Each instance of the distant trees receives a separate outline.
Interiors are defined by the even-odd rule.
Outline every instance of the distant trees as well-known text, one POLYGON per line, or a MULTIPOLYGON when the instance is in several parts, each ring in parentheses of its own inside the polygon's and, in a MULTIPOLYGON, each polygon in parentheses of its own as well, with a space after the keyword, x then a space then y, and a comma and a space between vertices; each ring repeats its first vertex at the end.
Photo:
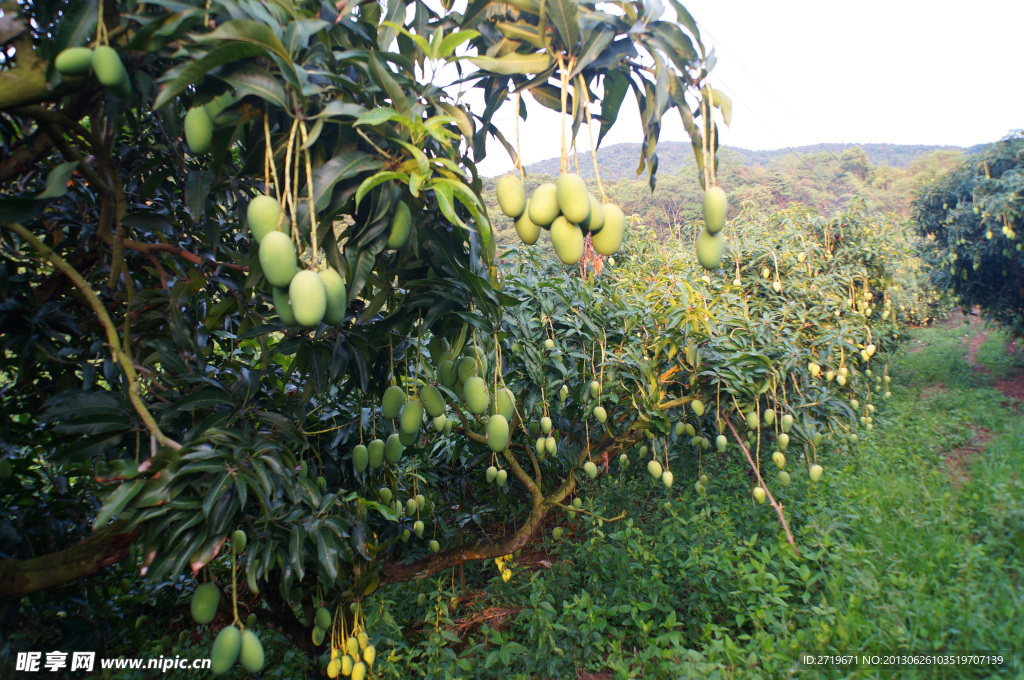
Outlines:
POLYGON ((974 156, 937 180, 925 185, 913 205, 913 219, 920 234, 926 236, 930 258, 935 266, 933 276, 934 283, 951 291, 966 309, 978 305, 984 316, 1004 326, 1015 336, 1024 338, 1024 167, 1024 131, 1017 131, 974 156))

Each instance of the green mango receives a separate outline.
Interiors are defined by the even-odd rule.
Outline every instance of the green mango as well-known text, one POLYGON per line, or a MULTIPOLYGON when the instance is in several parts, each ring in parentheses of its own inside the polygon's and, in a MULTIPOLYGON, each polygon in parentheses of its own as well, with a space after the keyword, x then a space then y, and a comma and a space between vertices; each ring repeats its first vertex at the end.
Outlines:
POLYGON ((382 399, 381 406, 383 415, 387 420, 392 420, 398 417, 405 402, 406 396, 402 388, 396 385, 392 385, 386 389, 382 399))
POLYGON ((548 182, 542 184, 536 188, 531 196, 528 207, 529 218, 532 223, 543 228, 549 227, 559 215, 559 209, 557 197, 557 187, 555 183, 548 182))
POLYGON ((93 55, 93 51, 87 47, 71 47, 63 50, 58 54, 54 61, 54 65, 56 70, 63 75, 79 76, 87 74, 91 66, 93 55))
POLYGON ((327 307, 327 297, 321 278, 315 272, 304 269, 295 273, 289 285, 289 299, 297 323, 308 328, 315 328, 324 318, 327 307))
POLYGON ((194 592, 190 607, 192 616, 196 623, 203 625, 210 623, 215 617, 220 598, 220 589, 213 583, 205 583, 197 586, 194 592))
POLYGON ((249 630, 244 630, 241 635, 241 641, 239 659, 242 666, 251 673, 255 673, 263 669, 265 659, 265 654, 261 643, 257 635, 253 632, 249 630))
POLYGON ((211 662, 211 670, 214 675, 220 675, 226 672, 235 664, 241 648, 242 636, 238 628, 232 625, 222 629, 215 640, 210 654, 211 662))
POLYGON ((209 151, 212 141, 213 123, 204 107, 192 107, 186 114, 184 121, 184 128, 186 141, 191 151, 195 154, 203 154, 209 151))
POLYGON ((334 326, 340 324, 345 316, 347 308, 347 291, 346 286, 339 273, 332 267, 318 272, 326 297, 326 307, 323 321, 329 325, 334 326))
POLYGON ((507 420, 502 414, 493 414, 488 420, 486 428, 487 438, 487 444, 492 451, 497 452, 503 451, 508 443, 509 435, 509 425, 507 420))
POLYGON ((401 411, 399 425, 400 430, 408 434, 415 434, 419 432, 420 427, 423 415, 423 407, 420 399, 412 398, 403 406, 401 411))
POLYGON ((560 176, 556 184, 556 197, 559 209, 564 217, 576 226, 590 217, 590 195, 583 179, 573 173, 567 173, 560 176))
POLYGON ((274 287, 287 288, 298 271, 296 250, 291 238, 283 232, 275 231, 265 235, 260 243, 259 254, 260 263, 267 281, 274 287))
POLYGON ((389 234, 387 241, 387 249, 396 250, 404 246, 408 240, 411 229, 412 222, 410 209, 404 201, 399 201, 396 206, 394 214, 391 222, 389 234))
POLYGON ((369 466, 374 469, 380 468, 383 464, 384 460, 385 446, 384 440, 378 439, 371 440, 367 447, 369 466))
POLYGON ((524 187, 519 178, 511 174, 503 177, 497 182, 496 193, 499 206, 503 213, 514 220, 518 220, 524 213, 526 208, 526 199, 524 187))
POLYGON ((273 196, 260 195, 250 201, 246 214, 248 226, 253 237, 259 244, 269 232, 278 230, 282 211, 279 202, 273 196))
POLYGON ((603 255, 611 257, 621 246, 625 231, 625 217, 621 209, 615 204, 609 203, 603 205, 604 225, 600 231, 593 234, 591 238, 594 250, 603 255))

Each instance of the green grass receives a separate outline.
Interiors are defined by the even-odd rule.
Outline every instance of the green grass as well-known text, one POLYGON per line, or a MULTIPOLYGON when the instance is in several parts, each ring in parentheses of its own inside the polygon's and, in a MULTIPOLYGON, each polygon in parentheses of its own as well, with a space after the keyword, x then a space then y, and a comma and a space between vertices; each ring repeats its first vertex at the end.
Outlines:
MULTIPOLYGON (((677 485, 669 494, 636 466, 586 495, 595 511, 608 516, 628 507, 631 519, 615 524, 577 521, 574 540, 551 545, 554 568, 530 574, 519 570, 511 583, 491 582, 490 595, 476 607, 518 607, 522 612, 499 631, 483 627, 460 640, 452 632, 456 619, 465 620, 472 612, 449 612, 445 597, 438 608, 413 606, 415 586, 391 591, 372 627, 382 638, 377 647, 393 649, 395 662, 379 666, 381 677, 550 678, 574 678, 583 672, 610 671, 613 678, 770 678, 781 677, 932 678, 1021 677, 1024 606, 1021 581, 1024 544, 1024 421, 1001 405, 1004 396, 990 387, 993 378, 975 371, 966 363, 966 338, 979 330, 958 325, 917 331, 910 346, 919 348, 893 364, 892 399, 879 406, 873 433, 854 448, 824 454, 825 480, 812 486, 792 455, 793 487, 773 489, 785 506, 800 547, 800 557, 783 541, 771 509, 751 504, 742 464, 711 458, 701 470, 713 476, 706 499, 691 490, 699 462, 686 455, 673 462, 677 485), (803 653, 882 653, 989 652, 1009 656, 1003 667, 986 666, 808 669, 798 662, 803 653), (951 475, 947 456, 972 443, 982 427, 992 442, 964 464, 969 476, 951 475), (421 634, 403 627, 415 620, 423 621, 421 634)), ((1003 339, 993 332, 978 357, 994 373, 1010 361, 1000 355, 1003 339)))

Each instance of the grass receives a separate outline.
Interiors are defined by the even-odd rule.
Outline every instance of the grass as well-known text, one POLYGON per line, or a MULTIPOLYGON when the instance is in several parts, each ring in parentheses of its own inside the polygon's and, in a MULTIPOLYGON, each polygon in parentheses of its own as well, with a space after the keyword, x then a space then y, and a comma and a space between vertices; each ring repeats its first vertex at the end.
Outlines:
MULTIPOLYGON (((965 340, 979 329, 959 326, 917 330, 910 346, 918 349, 893 362, 892 400, 879 405, 872 434, 855 447, 823 455, 826 477, 812 486, 793 457, 793 487, 773 489, 785 505, 801 550, 799 558, 782 539, 770 509, 751 504, 741 465, 716 459, 701 469, 713 476, 706 499, 691 490, 698 463, 683 457, 673 463, 677 486, 668 494, 635 465, 615 481, 588 492, 588 503, 607 517, 629 507, 631 519, 612 526, 576 520, 574 541, 550 544, 554 568, 534 573, 518 572, 512 583, 491 582, 490 596, 476 608, 513 606, 522 610, 497 630, 484 627, 460 638, 443 637, 473 613, 407 605, 415 596, 394 590, 375 625, 395 653, 394 664, 379 667, 382 677, 402 677, 408 668, 415 677, 513 678, 640 677, 774 678, 778 677, 927 678, 1024 677, 1020 650, 1024 635, 1024 559, 1024 423, 991 385, 993 378, 967 365, 965 340), (809 667, 800 663, 803 654, 1002 653, 1004 665, 809 667), (398 622, 421 618, 423 635, 408 635, 398 622)), ((1000 354, 1005 338, 992 332, 977 357, 996 376, 1005 375, 1015 361, 1000 354)))

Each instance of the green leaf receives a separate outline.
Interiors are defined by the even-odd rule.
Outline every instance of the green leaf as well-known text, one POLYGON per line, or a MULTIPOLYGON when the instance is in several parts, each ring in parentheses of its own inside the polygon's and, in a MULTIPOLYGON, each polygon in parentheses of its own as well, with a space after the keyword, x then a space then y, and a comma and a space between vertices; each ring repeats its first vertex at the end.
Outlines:
POLYGON ((438 180, 434 180, 429 185, 435 189, 435 194, 439 207, 444 215, 450 222, 463 228, 467 228, 465 224, 462 220, 456 213, 454 207, 452 190, 450 186, 438 180))
POLYGON ((196 83, 213 69, 238 60, 258 56, 267 56, 266 49, 255 44, 237 43, 225 43, 217 46, 200 59, 189 63, 172 78, 164 85, 153 104, 153 110, 161 108, 173 100, 188 87, 196 83))
POLYGON ((611 43, 615 36, 615 31, 605 26, 599 26, 587 35, 579 57, 578 57, 576 65, 570 75, 570 80, 580 73, 602 54, 611 43))
MULTIPOLYGON (((530 94, 542 105, 557 112, 561 112, 561 90, 553 85, 545 84, 540 84, 529 89, 530 94)), ((572 96, 567 94, 567 111, 572 111, 572 96)))
POLYGON ((67 184, 76 169, 78 165, 78 161, 61 164, 53 168, 48 175, 45 189, 35 197, 41 199, 57 198, 64 195, 67 191, 67 184))
POLYGON ((480 35, 477 31, 471 30, 462 30, 445 36, 441 41, 436 51, 435 58, 446 59, 454 54, 455 50, 464 42, 475 39, 480 35))
POLYGON ((94 531, 106 525, 108 521, 122 512, 127 505, 142 489, 145 483, 144 479, 136 479, 129 482, 123 483, 117 487, 105 501, 99 510, 92 526, 94 531))
POLYGON ((554 60, 549 54, 542 52, 537 52, 528 54, 512 53, 499 57, 481 56, 468 58, 468 60, 483 71, 504 75, 524 75, 540 73, 550 68, 554 60))
POLYGON ((574 54, 579 37, 579 8, 574 0, 546 0, 546 5, 548 21, 553 25, 560 37, 564 48, 570 55, 574 54))
POLYGON ((525 42, 536 48, 545 48, 547 44, 546 36, 541 33, 538 26, 525 21, 511 22, 506 22, 498 21, 495 26, 503 35, 511 40, 515 40, 521 42, 525 42))
POLYGON ((405 0, 388 0, 387 5, 387 12, 377 38, 377 45, 380 50, 387 52, 391 50, 391 45, 398 34, 396 27, 404 25, 406 14, 406 4, 405 0))
POLYGON ((382 171, 368 178, 362 182, 356 192, 355 197, 357 210, 365 194, 384 182, 391 180, 398 180, 407 183, 409 182, 409 176, 403 173, 392 171, 382 171))
POLYGON ((713 105, 721 110, 723 120, 727 126, 731 124, 732 105, 731 98, 722 91, 715 89, 711 89, 713 105))
POLYGON ((355 121, 355 125, 361 125, 376 126, 389 121, 393 121, 402 122, 407 128, 413 121, 389 107, 378 107, 362 115, 355 121))
POLYGON ((383 163, 378 159, 363 151, 349 151, 336 156, 314 171, 314 204, 317 211, 322 211, 329 205, 332 192, 336 184, 341 181, 383 167, 383 163))
POLYGON ((253 20, 245 19, 228 20, 213 31, 196 37, 197 42, 214 42, 235 41, 257 45, 287 61, 292 62, 292 57, 272 29, 268 26, 253 20))
POLYGON ((281 82, 266 70, 254 64, 242 63, 236 63, 221 69, 217 76, 233 88, 239 98, 251 95, 262 99, 282 108, 287 108, 286 94, 281 82))
POLYGON ((368 61, 368 69, 370 76, 374 81, 387 95, 391 99, 394 106, 400 113, 411 120, 413 118, 412 109, 404 90, 398 84, 389 68, 382 64, 376 52, 370 54, 368 61))

